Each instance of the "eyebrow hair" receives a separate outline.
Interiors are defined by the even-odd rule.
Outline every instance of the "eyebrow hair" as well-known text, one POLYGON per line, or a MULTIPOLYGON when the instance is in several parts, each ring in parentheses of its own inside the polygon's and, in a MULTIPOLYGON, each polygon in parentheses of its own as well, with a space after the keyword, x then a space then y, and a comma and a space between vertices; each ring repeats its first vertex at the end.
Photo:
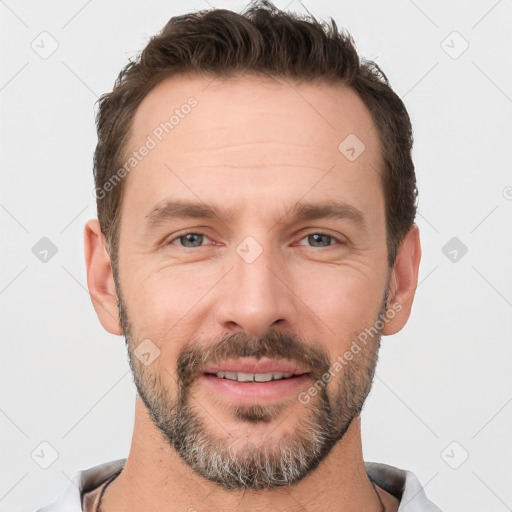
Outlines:
MULTIPOLYGON (((234 207, 221 209, 215 206, 200 202, 188 201, 177 199, 167 199, 157 204, 146 216, 146 226, 148 230, 153 229, 168 221, 176 219, 208 219, 217 218, 224 222, 231 218, 236 218, 239 214, 240 208, 234 207)), ((362 211, 347 203, 340 201, 326 201, 317 203, 302 203, 298 202, 283 217, 291 217, 295 222, 328 218, 337 220, 346 219, 356 224, 362 229, 367 230, 367 221, 362 211)))

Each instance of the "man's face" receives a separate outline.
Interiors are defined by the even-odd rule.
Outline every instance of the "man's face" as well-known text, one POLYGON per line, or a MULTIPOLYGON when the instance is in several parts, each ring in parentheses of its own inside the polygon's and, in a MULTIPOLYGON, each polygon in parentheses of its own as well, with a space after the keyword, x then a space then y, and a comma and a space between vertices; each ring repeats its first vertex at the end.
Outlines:
POLYGON ((121 319, 137 389, 155 425, 173 448, 197 473, 230 489, 275 487, 297 482, 313 470, 348 429, 354 417, 358 415, 371 386, 381 334, 369 338, 351 358, 344 356, 358 336, 384 316, 389 282, 387 258, 384 198, 379 173, 383 171, 377 134, 369 113, 355 93, 343 86, 290 84, 251 77, 225 81, 183 76, 164 81, 146 97, 136 112, 129 149, 151 146, 127 178, 120 225, 118 293, 121 319), (307 206, 343 203, 337 215, 310 215, 321 211, 307 206), (180 110, 167 134, 161 125, 192 96, 196 106, 180 110), (204 209, 214 209, 216 214, 200 215, 200 208, 177 208, 170 203, 195 203, 204 209), (331 369, 331 379, 321 379, 331 369))

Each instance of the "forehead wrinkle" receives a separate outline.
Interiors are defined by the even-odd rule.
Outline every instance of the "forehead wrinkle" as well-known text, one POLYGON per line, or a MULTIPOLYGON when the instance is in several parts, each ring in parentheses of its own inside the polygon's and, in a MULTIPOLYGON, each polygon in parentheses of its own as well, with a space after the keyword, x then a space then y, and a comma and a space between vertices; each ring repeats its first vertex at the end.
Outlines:
POLYGON ((323 169, 314 166, 310 166, 291 164, 273 163, 257 165, 235 165, 223 163, 219 165, 201 165, 196 167, 197 169, 204 168, 217 168, 215 169, 224 168, 244 169, 249 170, 256 169, 273 168, 283 168, 288 167, 297 168, 312 169, 316 171, 323 172, 323 169))
POLYGON ((335 161, 340 160, 341 156, 335 144, 328 145, 322 147, 308 144, 281 142, 245 142, 230 144, 225 144, 221 146, 200 147, 189 145, 180 145, 171 155, 175 165, 181 168, 197 169, 206 168, 244 168, 248 170, 254 169, 275 168, 277 173, 282 168, 310 169, 320 172, 335 161))

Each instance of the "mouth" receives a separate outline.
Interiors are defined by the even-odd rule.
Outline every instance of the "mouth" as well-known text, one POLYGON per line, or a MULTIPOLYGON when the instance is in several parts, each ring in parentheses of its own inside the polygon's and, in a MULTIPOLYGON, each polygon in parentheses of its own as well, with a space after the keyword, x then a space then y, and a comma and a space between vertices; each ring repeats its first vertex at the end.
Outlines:
POLYGON ((207 375, 214 375, 218 378, 232 380, 240 382, 270 382, 270 381, 286 379, 297 377, 304 374, 295 374, 287 372, 279 372, 257 373, 234 372, 222 371, 214 373, 207 373, 207 375))
POLYGON ((264 359, 258 360, 251 358, 242 358, 237 360, 233 360, 207 366, 201 376, 203 381, 213 392, 215 397, 220 397, 240 405, 258 404, 278 401, 282 401, 299 392, 310 380, 310 372, 289 361, 264 359))

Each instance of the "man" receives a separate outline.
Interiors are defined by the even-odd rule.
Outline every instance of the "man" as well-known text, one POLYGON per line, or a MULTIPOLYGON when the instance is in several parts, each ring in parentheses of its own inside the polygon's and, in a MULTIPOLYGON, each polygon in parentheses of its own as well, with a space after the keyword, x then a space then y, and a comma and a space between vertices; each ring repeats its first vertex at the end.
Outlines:
POLYGON ((421 253, 418 228, 414 223, 417 191, 411 153, 412 131, 406 110, 375 63, 361 62, 349 36, 312 18, 298 19, 261 0, 241 14, 216 9, 174 18, 120 74, 112 92, 101 97, 97 120, 98 138, 94 166, 99 220, 90 220, 85 227, 85 251, 89 291, 99 319, 109 333, 125 336, 137 392, 133 438, 129 457, 77 473, 61 498, 41 511, 85 510, 90 512, 288 510, 440 511, 427 498, 413 473, 377 463, 362 461, 360 413, 372 383, 381 337, 399 332, 408 320, 416 287, 421 253))

